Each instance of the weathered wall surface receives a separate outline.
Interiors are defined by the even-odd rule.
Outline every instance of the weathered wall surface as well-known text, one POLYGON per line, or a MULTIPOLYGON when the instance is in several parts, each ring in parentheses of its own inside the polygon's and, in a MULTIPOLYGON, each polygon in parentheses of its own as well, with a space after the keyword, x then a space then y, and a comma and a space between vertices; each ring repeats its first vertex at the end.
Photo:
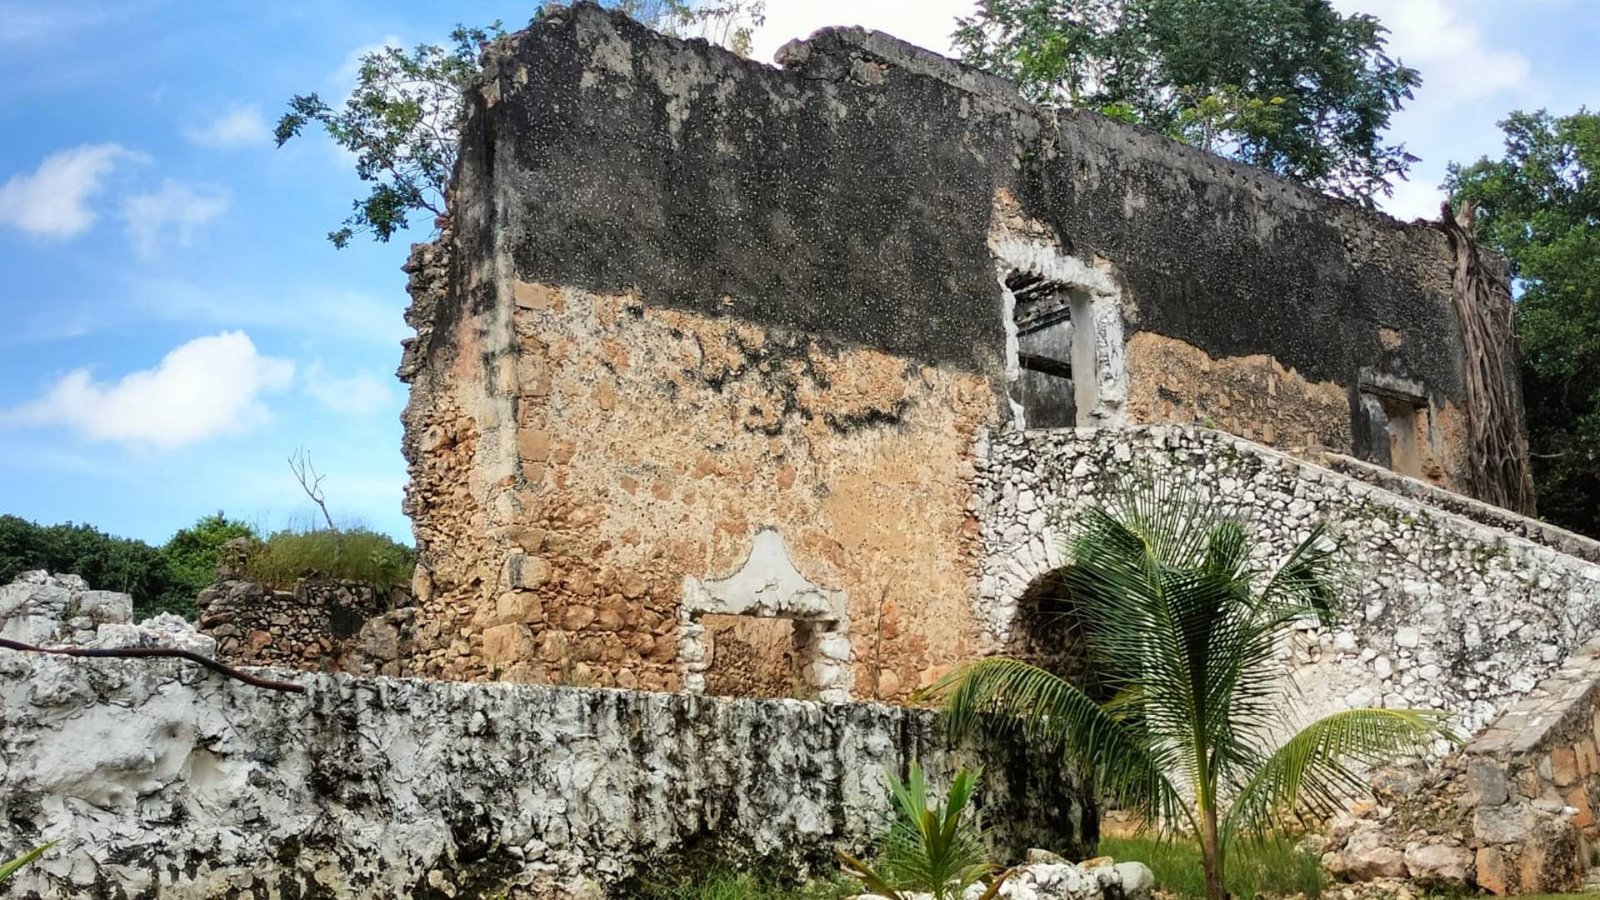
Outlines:
POLYGON ((1086 422, 1201 421, 1296 450, 1319 446, 1389 460, 1398 446, 1418 474, 1449 485, 1458 481, 1462 383, 1445 239, 1436 231, 1380 218, 1093 115, 1061 115, 1022 104, 1010 86, 876 33, 834 29, 784 49, 779 70, 664 36, 582 3, 492 47, 470 102, 447 231, 413 255, 410 321, 418 331, 401 369, 412 385, 405 439, 411 477, 407 502, 419 543, 417 672, 433 676, 669 688, 723 685, 716 636, 733 652, 781 640, 782 628, 719 622, 709 631, 684 609, 685 585, 736 573, 762 530, 778 533, 790 565, 816 589, 843 595, 848 648, 796 636, 795 680, 763 667, 760 689, 901 698, 981 646, 982 616, 972 613, 978 567, 972 454, 985 435, 1027 425, 1031 390, 1086 422), (1410 404, 1403 433, 1369 420, 1387 404, 1410 404))
POLYGON ((1018 601, 1030 585, 1062 563, 1060 542, 1076 510, 1091 502, 1115 503, 1121 483, 1143 471, 1194 483, 1220 510, 1250 525, 1268 561, 1281 559, 1321 521, 1331 525, 1349 556, 1351 593, 1343 627, 1331 631, 1309 630, 1285 657, 1299 684, 1307 719, 1350 706, 1428 707, 1456 712, 1455 728, 1472 735, 1518 701, 1600 627, 1600 567, 1378 487, 1226 435, 1195 428, 1157 426, 1137 429, 1036 432, 994 437, 980 466, 980 520, 986 558, 977 601, 998 644, 1017 639, 1018 601))
MULTIPOLYGON (((947 777, 956 761, 927 712, 880 706, 716 699, 605 690, 405 681, 302 674, 307 694, 274 693, 228 682, 172 660, 77 660, 0 650, 0 815, 8 824, 0 846, 4 858, 49 839, 61 843, 7 886, 16 898, 267 898, 476 897, 503 890, 513 898, 628 896, 624 883, 644 866, 689 850, 748 860, 764 857, 831 869, 831 847, 863 848, 886 828, 889 802, 881 774, 916 759, 947 777)), ((985 752, 985 803, 1008 854, 1037 843, 1086 854, 1096 835, 1094 812, 1056 760, 1008 745, 985 752)))
POLYGON ((1600 838, 1600 750, 1600 639, 1591 639, 1519 702, 1507 710, 1454 757, 1428 772, 1400 770, 1379 778, 1381 803, 1361 806, 1335 828, 1323 862, 1336 873, 1354 881, 1401 876, 1456 889, 1475 887, 1497 895, 1553 894, 1580 890, 1591 868, 1593 849, 1600 838))
POLYGON ((364 664, 371 662, 373 674, 400 675, 401 629, 408 624, 409 614, 389 615, 392 606, 406 607, 410 598, 379 591, 371 585, 357 582, 325 582, 301 580, 292 591, 277 591, 255 582, 227 578, 202 591, 198 598, 200 631, 216 639, 218 656, 235 665, 266 665, 322 671, 361 671, 364 664), (374 652, 381 658, 365 659, 374 652), (381 633, 385 640, 372 639, 381 633), (395 639, 386 640, 392 630, 395 639))

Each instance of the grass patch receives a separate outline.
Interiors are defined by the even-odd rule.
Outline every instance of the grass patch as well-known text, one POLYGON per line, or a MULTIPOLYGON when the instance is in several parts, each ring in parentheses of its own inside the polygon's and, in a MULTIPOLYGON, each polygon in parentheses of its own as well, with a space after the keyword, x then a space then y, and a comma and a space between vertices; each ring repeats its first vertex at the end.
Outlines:
MULTIPOLYGON (((1286 839, 1256 845, 1243 841, 1231 847, 1226 863, 1226 886, 1231 894, 1238 897, 1303 895, 1317 898, 1324 887, 1324 879, 1318 858, 1299 849, 1290 841, 1286 839)), ((1138 861, 1150 866, 1160 889, 1184 897, 1203 897, 1205 892, 1200 850, 1197 844, 1182 839, 1160 840, 1147 836, 1101 838, 1099 853, 1121 861, 1138 861)))
POLYGON ((718 868, 698 874, 678 874, 658 881, 648 880, 640 886, 639 900, 832 900, 861 893, 859 886, 840 877, 797 885, 790 883, 772 873, 757 871, 740 871, 718 868))
POLYGON ((281 531, 273 534, 251 552, 246 573, 250 579, 281 589, 288 589, 299 579, 360 581, 373 585, 381 591, 409 584, 415 564, 415 551, 384 534, 364 529, 347 529, 336 531, 323 529, 308 531, 281 531))

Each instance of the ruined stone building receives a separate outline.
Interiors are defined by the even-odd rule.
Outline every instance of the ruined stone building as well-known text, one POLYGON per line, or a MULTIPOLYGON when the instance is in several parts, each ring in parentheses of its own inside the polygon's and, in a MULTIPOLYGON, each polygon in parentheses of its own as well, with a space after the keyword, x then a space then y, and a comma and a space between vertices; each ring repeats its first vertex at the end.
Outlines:
MULTIPOLYGON (((1282 544, 1325 515, 1345 524, 1386 613, 1358 621, 1362 649, 1472 614, 1462 597, 1535 606, 1521 565, 1573 538, 1481 503, 1484 442, 1500 439, 1515 481, 1522 424, 1504 284, 1456 231, 1373 214, 1118 121, 1023 103, 1009 84, 878 33, 833 28, 783 48, 777 68, 651 32, 624 17, 581 3, 491 47, 467 116, 448 229, 413 254, 405 443, 419 556, 416 675, 744 694, 900 699, 972 656, 1039 644, 1029 618, 1073 505, 1105 494, 1135 456, 1188 469, 1282 544), (1472 322, 1463 321, 1463 282, 1488 299, 1472 322)), ((1432 685, 1428 699, 1469 709, 1513 664, 1454 694, 1432 685)), ((1356 691, 1373 658, 1352 661, 1323 680, 1324 690, 1356 691)), ((1588 605, 1599 605, 1575 557, 1561 556, 1588 605)), ((1372 700, 1413 689, 1379 679, 1372 700)), ((1559 659, 1578 640, 1558 633, 1559 659)))

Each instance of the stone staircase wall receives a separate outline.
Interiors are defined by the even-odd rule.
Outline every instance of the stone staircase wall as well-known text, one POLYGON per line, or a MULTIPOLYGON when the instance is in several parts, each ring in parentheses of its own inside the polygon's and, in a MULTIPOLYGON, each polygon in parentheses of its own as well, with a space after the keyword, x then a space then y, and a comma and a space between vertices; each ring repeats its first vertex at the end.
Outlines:
POLYGON ((1497 895, 1560 893, 1583 888, 1600 842, 1600 750, 1600 638, 1594 638, 1566 658, 1566 662, 1459 751, 1429 769, 1391 770, 1374 777, 1379 802, 1359 804, 1333 827, 1324 862, 1334 873, 1357 882, 1403 877, 1430 886, 1481 889, 1497 895))
POLYGON ((1324 451, 1310 456, 1321 465, 1338 473, 1359 479, 1443 511, 1453 513, 1505 532, 1519 536, 1567 555, 1600 564, 1600 541, 1558 527, 1390 470, 1346 455, 1324 451))
POLYGON ((1018 604, 1030 585, 1063 563, 1063 540, 1077 511, 1092 503, 1115 504, 1128 479, 1144 472, 1191 483, 1199 494, 1252 528, 1264 563, 1279 561, 1320 522, 1332 527, 1349 557, 1347 607, 1342 625, 1333 629, 1307 628, 1281 655, 1300 686, 1300 719, 1307 720, 1351 706, 1439 708, 1454 712, 1456 729, 1473 736, 1520 701, 1600 627, 1600 566, 1527 538, 1543 526, 1505 513, 1517 528, 1496 528, 1428 502, 1426 491, 1409 496, 1240 438, 1193 426, 1147 426, 1138 428, 1032 431, 993 436, 980 451, 978 517, 984 556, 975 602, 996 650, 1015 645, 1024 618, 1018 604))

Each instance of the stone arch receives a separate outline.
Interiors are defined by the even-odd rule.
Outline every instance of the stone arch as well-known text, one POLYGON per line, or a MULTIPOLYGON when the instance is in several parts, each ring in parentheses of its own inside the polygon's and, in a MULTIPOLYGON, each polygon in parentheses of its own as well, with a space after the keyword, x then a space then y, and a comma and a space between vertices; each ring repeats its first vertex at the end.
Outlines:
POLYGON ((738 570, 723 578, 708 579, 685 578, 679 616, 679 658, 686 693, 705 693, 706 673, 712 662, 705 625, 700 620, 705 616, 740 616, 791 621, 794 651, 806 683, 825 702, 849 701, 852 677, 847 600, 843 592, 820 587, 807 579, 794 565, 785 542, 775 529, 766 528, 755 534, 749 556, 738 570))

